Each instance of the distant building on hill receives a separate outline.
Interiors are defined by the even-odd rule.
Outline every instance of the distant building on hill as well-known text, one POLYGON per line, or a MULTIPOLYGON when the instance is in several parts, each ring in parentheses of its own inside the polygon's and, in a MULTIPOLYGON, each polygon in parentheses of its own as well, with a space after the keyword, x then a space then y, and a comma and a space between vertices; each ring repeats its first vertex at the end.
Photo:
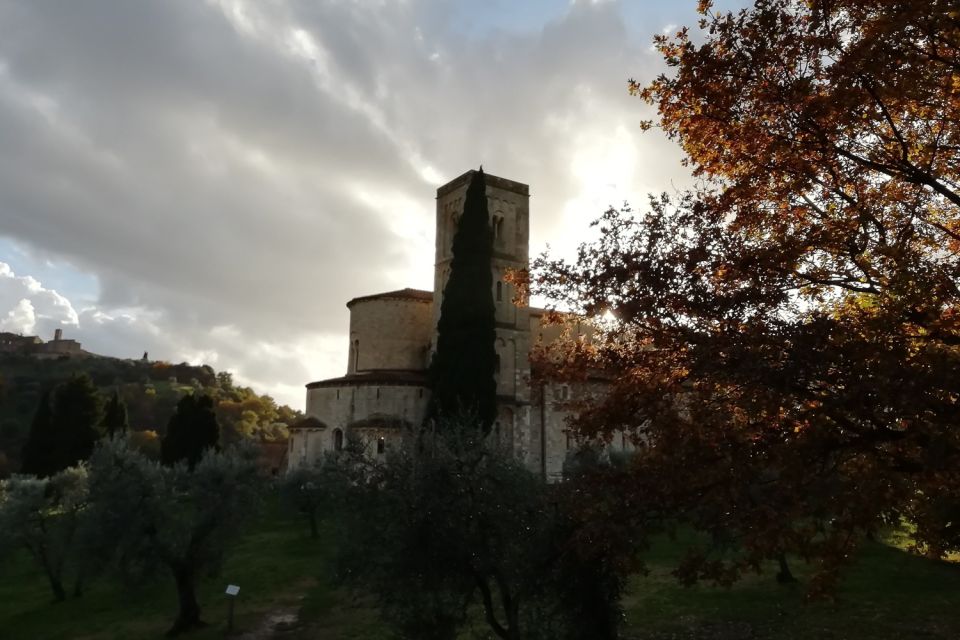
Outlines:
POLYGON ((38 336, 25 336, 8 332, 0 332, 0 353, 17 354, 29 354, 35 346, 44 343, 38 336))
POLYGON ((62 329, 57 328, 52 341, 46 342, 36 336, 24 336, 7 332, 0 333, 0 353, 32 356, 39 359, 50 359, 64 357, 85 357, 94 355, 82 350, 81 345, 78 341, 71 339, 64 339, 62 329))
MULTIPOLYGON (((437 189, 434 291, 404 289, 354 298, 346 304, 350 312, 348 368, 345 376, 307 384, 306 420, 290 429, 288 468, 319 461, 324 452, 342 449, 348 436, 362 439, 370 455, 383 456, 390 447, 397 445, 406 429, 423 423, 430 394, 426 373, 435 344, 443 292, 450 274, 453 238, 463 207, 464 196, 475 171, 469 171, 437 189)), ((486 174, 487 199, 494 240, 492 266, 498 369, 496 373, 498 411, 491 436, 546 479, 560 478, 567 452, 578 444, 566 426, 576 401, 603 390, 603 383, 563 384, 540 378, 530 365, 530 347, 559 339, 561 328, 543 323, 544 310, 513 304, 514 290, 505 277, 508 270, 526 270, 529 265, 529 187, 525 184, 486 174)), ((610 445, 615 449, 631 449, 631 442, 618 434, 610 445)))

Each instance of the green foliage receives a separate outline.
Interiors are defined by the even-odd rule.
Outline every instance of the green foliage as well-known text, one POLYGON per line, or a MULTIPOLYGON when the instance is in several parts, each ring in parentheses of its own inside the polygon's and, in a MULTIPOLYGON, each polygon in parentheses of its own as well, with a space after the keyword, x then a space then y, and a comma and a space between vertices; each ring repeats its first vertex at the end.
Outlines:
POLYGON ((163 466, 149 460, 119 439, 112 439, 100 446, 90 461, 90 518, 109 538, 102 537, 108 546, 102 550, 104 557, 113 558, 121 569, 133 566, 147 569, 162 566, 169 571, 177 587, 179 612, 170 633, 176 634, 202 625, 195 587, 203 573, 220 569, 229 542, 235 539, 243 523, 256 514, 263 482, 257 474, 255 450, 240 447, 222 453, 209 446, 191 470, 186 464, 163 466))
POLYGON ((66 599, 64 580, 66 569, 79 566, 76 544, 88 493, 86 468, 72 467, 46 478, 15 476, 0 483, 0 530, 9 545, 26 549, 45 574, 55 602, 66 599))
MULTIPOLYGON (((0 457, 8 460, 0 469, 0 478, 23 469, 21 456, 44 389, 52 389, 77 374, 87 374, 103 395, 108 413, 112 396, 116 393, 127 411, 129 430, 135 433, 148 432, 163 435, 181 397, 186 393, 207 394, 213 398, 221 431, 221 441, 226 444, 238 442, 243 439, 282 440, 287 437, 287 427, 302 418, 302 414, 246 387, 236 386, 228 372, 217 373, 208 366, 99 358, 40 360, 26 356, 0 354, 0 369, 3 373, 0 395, 0 457), (242 424, 238 424, 243 411, 253 411, 254 419, 248 414, 242 424)), ((152 438, 148 435, 140 439, 141 444, 152 446, 152 438)))
POLYGON ((183 461, 192 470, 208 449, 218 449, 219 427, 214 410, 213 400, 208 395, 196 396, 189 394, 179 400, 176 412, 171 418, 161 446, 161 461, 169 467, 183 461))
POLYGON ((488 433, 496 417, 496 398, 495 305, 493 299, 491 266, 493 238, 490 226, 484 173, 481 168, 472 178, 465 197, 464 206, 453 240, 450 276, 444 289, 437 331, 437 348, 430 366, 431 403, 430 416, 433 420, 448 418, 467 412, 477 415, 483 432, 488 433))
POLYGON ((323 514, 334 506, 338 494, 336 476, 339 470, 335 458, 328 457, 320 464, 312 466, 301 466, 291 471, 284 477, 279 486, 282 500, 287 508, 305 517, 309 525, 312 538, 319 538, 319 521, 323 514))
POLYGON ((517 461, 489 449, 475 420, 443 421, 435 433, 427 433, 381 463, 354 454, 332 461, 341 471, 327 475, 329 489, 343 493, 334 511, 341 528, 338 572, 343 579, 371 590, 377 597, 385 619, 405 638, 453 639, 466 623, 472 606, 482 609, 489 630, 500 638, 615 639, 620 617, 618 602, 626 565, 613 562, 613 554, 584 554, 574 541, 583 528, 565 494, 569 485, 547 486, 517 461))

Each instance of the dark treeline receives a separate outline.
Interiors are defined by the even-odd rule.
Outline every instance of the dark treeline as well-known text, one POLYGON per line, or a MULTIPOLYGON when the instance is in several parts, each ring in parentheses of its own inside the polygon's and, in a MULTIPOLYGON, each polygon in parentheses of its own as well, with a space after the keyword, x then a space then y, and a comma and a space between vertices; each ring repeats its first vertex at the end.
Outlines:
MULTIPOLYGON (((99 395, 98 409, 113 420, 120 420, 114 402, 124 405, 132 442, 150 457, 159 458, 161 440, 181 398, 189 394, 207 395, 212 399, 223 442, 232 443, 247 438, 274 440, 286 438, 286 429, 301 416, 298 412, 284 405, 278 405, 270 396, 258 394, 251 388, 235 385, 229 372, 217 372, 208 366, 100 358, 40 360, 28 356, 0 355, 0 478, 21 469, 23 453, 32 425, 38 417, 45 395, 51 402, 56 388, 79 374, 86 375, 99 395)), ((111 432, 116 428, 104 425, 104 432, 111 432)))

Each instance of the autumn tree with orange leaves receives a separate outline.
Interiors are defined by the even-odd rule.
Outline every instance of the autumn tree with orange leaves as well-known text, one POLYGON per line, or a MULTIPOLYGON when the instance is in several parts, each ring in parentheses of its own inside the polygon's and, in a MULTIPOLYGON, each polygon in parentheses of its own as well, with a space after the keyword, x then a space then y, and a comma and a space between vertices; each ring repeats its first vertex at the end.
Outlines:
POLYGON ((960 12, 952 0, 758 0, 751 9, 718 14, 703 0, 698 36, 686 29, 656 42, 670 70, 646 86, 630 82, 630 90, 658 109, 658 126, 683 148, 699 186, 680 196, 654 198, 644 213, 610 210, 600 220, 602 239, 581 247, 576 261, 541 259, 534 267, 532 289, 588 316, 614 315, 592 347, 571 349, 554 374, 574 377, 602 369, 612 380, 608 396, 579 415, 576 425, 585 436, 604 438, 618 428, 633 433, 640 449, 630 472, 635 492, 739 551, 720 562, 705 551, 691 555, 680 576, 733 581, 744 570, 791 551, 817 563, 819 586, 826 586, 865 535, 906 520, 915 524, 918 546, 933 556, 960 549, 960 79, 960 12))

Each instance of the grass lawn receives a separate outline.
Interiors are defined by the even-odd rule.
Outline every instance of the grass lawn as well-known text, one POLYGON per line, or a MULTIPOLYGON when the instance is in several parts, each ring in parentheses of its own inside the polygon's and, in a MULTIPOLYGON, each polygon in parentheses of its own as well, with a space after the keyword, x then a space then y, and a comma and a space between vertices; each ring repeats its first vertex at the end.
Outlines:
MULTIPOLYGON (((181 637, 197 640, 225 637, 227 606, 224 590, 227 584, 239 585, 241 590, 236 602, 235 629, 259 637, 254 632, 266 614, 278 611, 304 612, 305 617, 326 620, 336 628, 330 634, 316 637, 354 639, 381 638, 382 634, 372 634, 367 630, 378 628, 375 613, 353 605, 347 594, 333 589, 321 573, 326 565, 327 551, 322 543, 309 538, 306 524, 284 516, 274 507, 231 548, 220 576, 205 579, 198 592, 203 619, 211 625, 207 628, 181 637)), ((137 589, 124 589, 110 576, 92 583, 83 597, 53 604, 48 584, 29 556, 18 553, 0 565, 0 638, 16 640, 56 640, 60 639, 121 640, 161 638, 172 623, 177 610, 176 595, 171 576, 162 573, 156 582, 137 589)))
POLYGON ((875 542, 866 543, 853 564, 846 570, 833 602, 806 600, 804 583, 811 570, 798 560, 791 561, 791 568, 801 583, 792 585, 779 585, 774 578, 776 567, 772 563, 762 575, 750 575, 730 589, 701 585, 689 588, 682 587, 670 574, 682 551, 681 545, 662 539, 647 556, 651 571, 648 576, 634 579, 624 602, 627 613, 627 638, 767 638, 779 640, 794 639, 877 639, 931 638, 960 639, 960 564, 928 560, 908 553, 895 547, 875 542))
MULTIPOLYGON (((633 580, 624 602, 627 612, 626 639, 702 638, 731 640, 744 638, 886 640, 913 638, 960 639, 960 565, 921 559, 892 547, 873 542, 865 547, 843 581, 836 603, 807 603, 802 585, 781 587, 773 578, 774 570, 745 579, 730 590, 705 586, 684 589, 669 574, 681 552, 681 544, 662 540, 647 555, 651 574, 633 580)), ((324 540, 310 540, 304 523, 289 519, 272 507, 232 550, 220 576, 205 580, 199 591, 203 617, 212 626, 184 637, 195 640, 224 637, 227 603, 222 591, 229 582, 240 586, 235 627, 245 640, 286 639, 385 640, 388 636, 371 603, 332 587, 325 571, 329 556, 324 540), (282 619, 295 620, 279 633, 268 634, 265 619, 282 619)), ((0 638, 53 640, 60 639, 111 640, 161 637, 175 616, 176 603, 172 580, 164 574, 155 584, 132 590, 124 589, 108 578, 92 584, 84 597, 52 605, 48 586, 29 558, 19 554, 0 564, 0 638)), ((793 562, 794 573, 803 581, 807 571, 801 563, 793 562)), ((477 628, 463 637, 477 638, 492 637, 477 628)))

